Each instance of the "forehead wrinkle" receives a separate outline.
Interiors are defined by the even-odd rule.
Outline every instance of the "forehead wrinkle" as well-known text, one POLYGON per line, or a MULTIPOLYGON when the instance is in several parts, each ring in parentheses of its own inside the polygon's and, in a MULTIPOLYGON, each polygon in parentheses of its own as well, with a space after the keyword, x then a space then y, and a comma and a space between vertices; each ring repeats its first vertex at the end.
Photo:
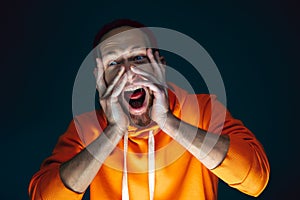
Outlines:
POLYGON ((144 47, 146 48, 147 45, 149 45, 149 38, 143 32, 139 30, 137 32, 136 30, 133 32, 129 32, 133 34, 130 34, 126 31, 125 34, 121 33, 114 35, 111 36, 104 40, 100 46, 100 51, 103 52, 103 55, 111 54, 116 53, 120 53, 115 51, 119 50, 118 51, 126 52, 131 52, 136 49, 138 49, 144 47))
POLYGON ((100 51, 103 52, 103 55, 107 55, 116 54, 116 48, 112 48, 113 46, 117 46, 118 44, 118 43, 114 41, 110 41, 100 46, 100 51))
POLYGON ((109 52, 104 52, 103 57, 110 58, 115 57, 113 58, 128 57, 125 55, 130 54, 137 50, 145 50, 142 48, 146 48, 139 45, 132 45, 130 46, 125 49, 122 48, 118 46, 119 47, 113 50, 107 51, 109 52))
POLYGON ((134 46, 128 51, 131 53, 136 50, 142 50, 147 47, 143 47, 139 45, 136 46, 134 46))

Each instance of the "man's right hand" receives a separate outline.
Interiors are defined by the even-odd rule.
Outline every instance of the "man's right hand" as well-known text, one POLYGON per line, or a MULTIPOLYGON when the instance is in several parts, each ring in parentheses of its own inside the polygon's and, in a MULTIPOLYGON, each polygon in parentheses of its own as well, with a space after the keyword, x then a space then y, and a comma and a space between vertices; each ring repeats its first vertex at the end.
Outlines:
POLYGON ((121 66, 115 78, 111 82, 106 85, 104 78, 104 67, 100 58, 96 58, 97 66, 94 71, 95 79, 96 77, 96 86, 99 93, 99 100, 102 108, 107 118, 108 125, 112 127, 121 133, 124 134, 127 130, 129 123, 128 117, 125 113, 118 100, 119 95, 121 94, 127 82, 127 75, 128 74, 124 73, 125 69, 124 66, 121 66))

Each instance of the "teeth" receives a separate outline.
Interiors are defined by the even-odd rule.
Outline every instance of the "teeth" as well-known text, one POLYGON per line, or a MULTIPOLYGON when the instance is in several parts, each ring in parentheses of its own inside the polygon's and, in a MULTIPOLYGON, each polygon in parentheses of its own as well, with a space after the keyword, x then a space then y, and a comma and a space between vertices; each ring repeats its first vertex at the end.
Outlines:
POLYGON ((134 91, 143 87, 139 86, 135 86, 133 87, 128 87, 123 90, 127 92, 128 91, 134 91))

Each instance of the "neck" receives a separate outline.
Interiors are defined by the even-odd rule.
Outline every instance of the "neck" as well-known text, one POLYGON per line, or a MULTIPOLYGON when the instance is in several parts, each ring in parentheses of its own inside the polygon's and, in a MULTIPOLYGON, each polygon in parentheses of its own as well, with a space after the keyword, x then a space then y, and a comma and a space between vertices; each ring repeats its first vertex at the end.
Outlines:
POLYGON ((156 133, 159 128, 159 126, 153 121, 151 121, 148 125, 144 126, 133 125, 131 124, 128 128, 128 133, 129 137, 147 138, 148 138, 149 134, 148 133, 151 129, 155 135, 155 133, 156 133))

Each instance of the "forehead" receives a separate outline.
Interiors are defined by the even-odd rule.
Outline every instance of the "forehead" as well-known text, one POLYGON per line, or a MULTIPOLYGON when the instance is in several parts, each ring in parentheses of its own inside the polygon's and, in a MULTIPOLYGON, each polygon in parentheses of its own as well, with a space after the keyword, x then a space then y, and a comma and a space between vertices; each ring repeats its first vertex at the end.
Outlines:
POLYGON ((141 48, 150 47, 150 45, 149 40, 147 36, 142 30, 133 28, 131 27, 120 27, 115 29, 114 29, 103 36, 104 40, 100 43, 99 47, 102 55, 104 57, 109 54, 124 53, 127 51, 129 51, 134 48, 141 48))

